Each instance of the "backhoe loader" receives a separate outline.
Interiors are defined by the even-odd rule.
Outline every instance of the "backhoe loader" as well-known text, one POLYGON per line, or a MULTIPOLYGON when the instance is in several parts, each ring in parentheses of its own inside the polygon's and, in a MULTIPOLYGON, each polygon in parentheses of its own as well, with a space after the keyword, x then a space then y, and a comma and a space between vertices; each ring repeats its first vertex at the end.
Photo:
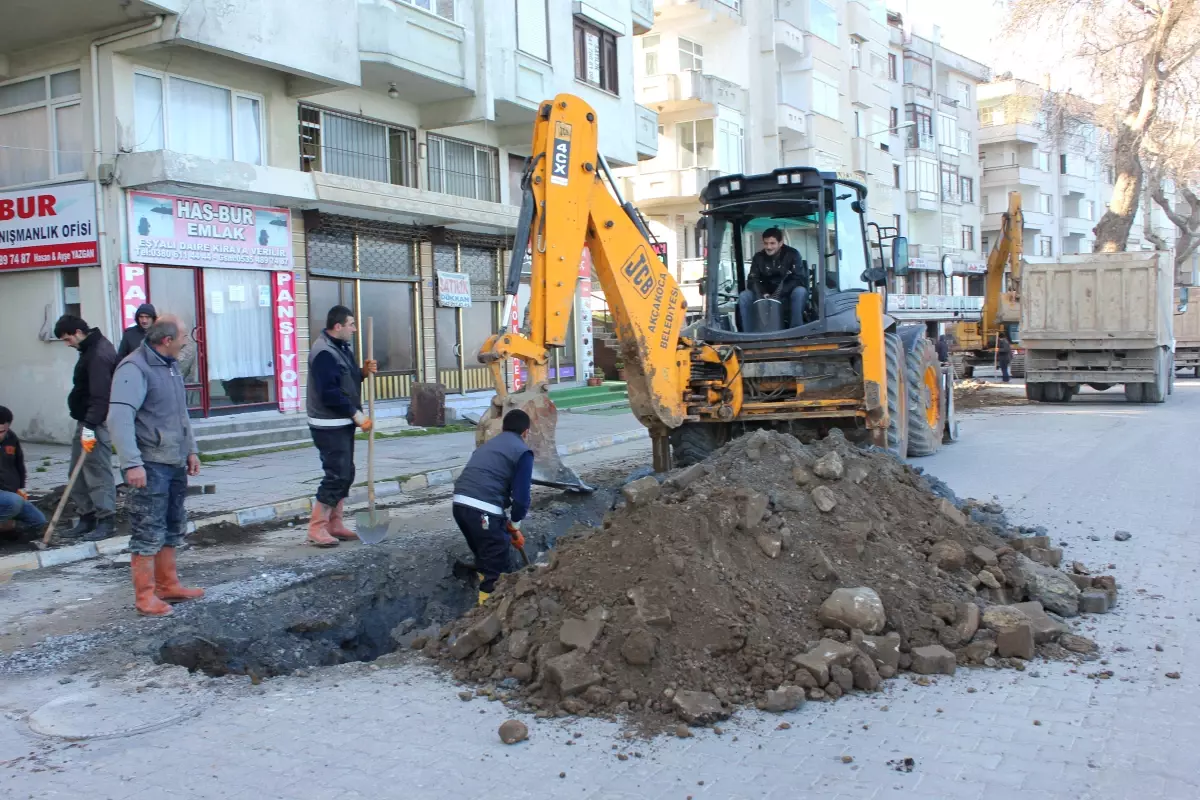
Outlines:
POLYGON ((866 191, 862 185, 810 167, 791 167, 760 175, 730 175, 713 180, 702 193, 708 244, 704 316, 685 330, 686 299, 666 266, 656 257, 646 224, 632 204, 623 201, 597 146, 598 117, 579 97, 564 94, 541 104, 534 126, 532 153, 522 180, 523 198, 506 288, 508 312, 519 287, 525 252, 530 252, 530 303, 528 330, 495 334, 482 345, 478 360, 490 367, 497 393, 477 429, 478 444, 497 434, 506 411, 519 407, 531 415, 536 483, 581 491, 590 490, 557 456, 554 431, 557 413, 548 393, 548 348, 565 346, 582 247, 586 245, 613 315, 633 414, 650 429, 656 471, 695 463, 735 436, 756 428, 770 428, 813 439, 834 428, 902 456, 929 455, 955 433, 948 371, 940 366, 924 325, 900 326, 885 313, 886 261, 907 265, 907 241, 892 230, 865 225, 866 191), (757 298, 747 321, 737 312, 758 235, 768 227, 780 229, 808 266, 808 298, 799 318, 784 328, 777 298, 757 298), (508 393, 502 364, 513 357, 522 361, 529 375, 525 391, 508 393))

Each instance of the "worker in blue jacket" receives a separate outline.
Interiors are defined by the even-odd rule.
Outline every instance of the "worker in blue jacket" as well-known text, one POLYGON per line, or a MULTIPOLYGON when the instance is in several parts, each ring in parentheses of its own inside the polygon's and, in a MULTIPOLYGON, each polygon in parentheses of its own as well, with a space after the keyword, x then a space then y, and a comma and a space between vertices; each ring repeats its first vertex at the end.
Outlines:
POLYGON ((480 603, 491 593, 500 575, 511 571, 510 545, 523 550, 524 539, 519 527, 530 509, 533 465, 533 452, 526 442, 531 422, 528 414, 520 410, 511 410, 502 419, 502 433, 476 449, 454 485, 452 513, 472 552, 480 575, 480 603))

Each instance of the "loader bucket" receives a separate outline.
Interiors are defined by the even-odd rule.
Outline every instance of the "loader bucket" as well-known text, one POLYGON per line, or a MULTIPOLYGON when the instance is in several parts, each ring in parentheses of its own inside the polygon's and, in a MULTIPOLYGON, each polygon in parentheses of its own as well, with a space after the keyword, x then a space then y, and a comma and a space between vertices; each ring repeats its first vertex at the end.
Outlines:
POLYGON ((591 493, 595 488, 588 485, 570 468, 564 464, 558 453, 556 439, 557 410, 544 384, 527 390, 510 394, 502 399, 498 396, 494 397, 492 403, 477 425, 476 432, 476 447, 502 432, 502 420, 505 414, 514 409, 521 409, 529 415, 531 423, 527 442, 534 454, 533 484, 559 488, 582 493, 591 493))

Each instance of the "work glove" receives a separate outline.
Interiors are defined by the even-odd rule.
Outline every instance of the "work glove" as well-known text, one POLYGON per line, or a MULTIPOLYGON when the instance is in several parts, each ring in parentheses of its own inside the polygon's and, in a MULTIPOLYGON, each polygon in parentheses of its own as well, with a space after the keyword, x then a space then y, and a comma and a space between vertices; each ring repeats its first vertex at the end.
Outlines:
POLYGON ((23 488, 17 490, 17 493, 23 500, 28 501, 29 499, 29 495, 27 491, 23 488))
POLYGON ((370 431, 373 426, 372 420, 360 410, 353 415, 353 422, 365 432, 370 431))
POLYGON ((85 427, 82 431, 80 439, 83 450, 90 454, 95 448, 97 441, 94 431, 85 427))
POLYGON ((506 524, 506 528, 510 536, 510 540, 513 546, 518 549, 523 549, 525 542, 523 535, 520 530, 520 523, 509 520, 506 524))
POLYGON ((378 362, 373 359, 366 359, 363 363, 362 370, 364 377, 378 373, 378 362))

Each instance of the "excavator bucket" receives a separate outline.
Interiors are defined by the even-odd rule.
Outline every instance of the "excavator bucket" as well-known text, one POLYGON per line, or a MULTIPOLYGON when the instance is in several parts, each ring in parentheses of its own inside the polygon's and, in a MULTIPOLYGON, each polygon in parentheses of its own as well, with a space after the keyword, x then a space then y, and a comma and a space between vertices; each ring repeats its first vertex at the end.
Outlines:
POLYGON ((573 470, 563 463, 557 449, 556 439, 557 409, 543 385, 523 391, 509 394, 502 398, 494 396, 492 404, 477 424, 476 433, 476 447, 502 432, 502 419, 510 410, 521 409, 529 415, 531 422, 527 443, 534 453, 533 484, 558 488, 581 493, 591 493, 595 488, 585 483, 573 470))

